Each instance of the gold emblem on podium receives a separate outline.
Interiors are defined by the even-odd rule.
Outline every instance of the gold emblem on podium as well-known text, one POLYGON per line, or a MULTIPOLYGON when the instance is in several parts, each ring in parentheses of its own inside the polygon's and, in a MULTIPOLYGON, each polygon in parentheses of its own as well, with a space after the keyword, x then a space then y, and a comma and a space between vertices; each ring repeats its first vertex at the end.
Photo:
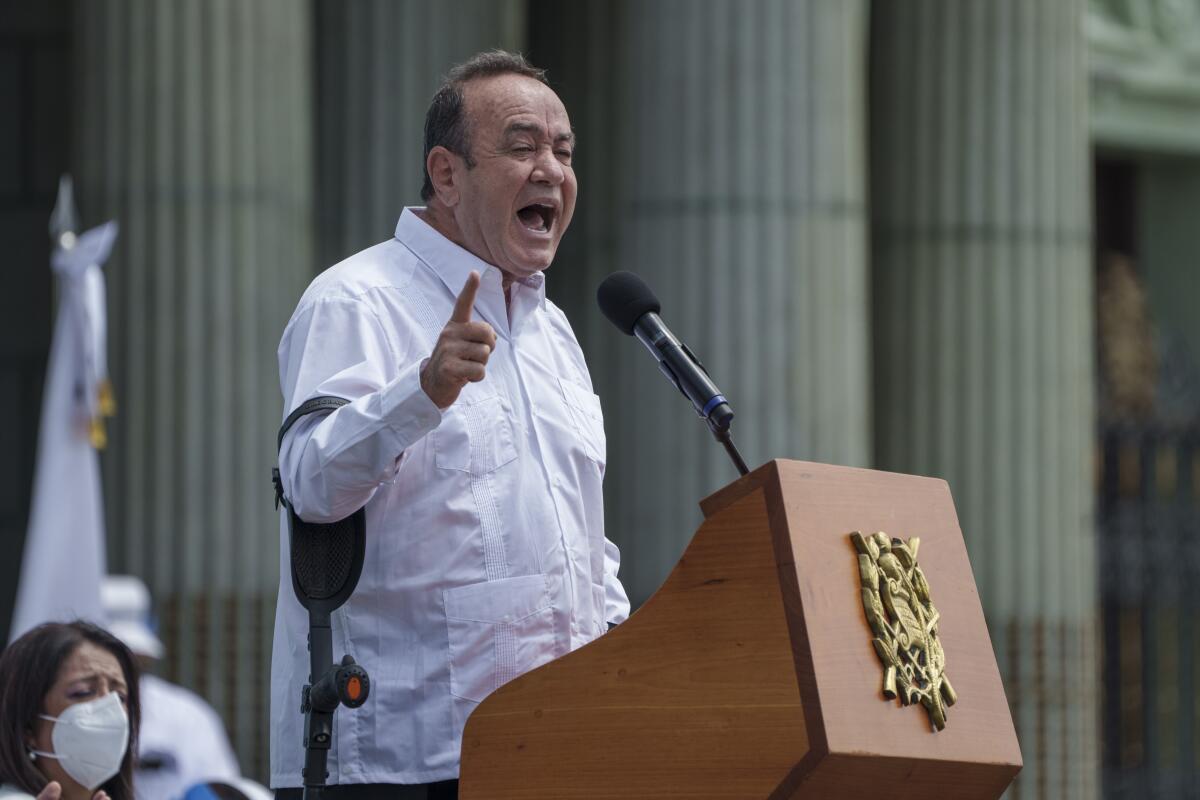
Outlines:
POLYGON ((872 644, 884 668, 883 693, 888 700, 899 698, 902 705, 920 704, 925 707, 934 729, 942 730, 946 723, 946 708, 956 703, 956 695, 945 673, 945 655, 938 638, 939 613, 931 602, 929 585, 916 560, 920 540, 914 536, 906 541, 878 532, 866 536, 856 531, 850 537, 858 554, 862 601, 867 621, 874 635, 872 644))

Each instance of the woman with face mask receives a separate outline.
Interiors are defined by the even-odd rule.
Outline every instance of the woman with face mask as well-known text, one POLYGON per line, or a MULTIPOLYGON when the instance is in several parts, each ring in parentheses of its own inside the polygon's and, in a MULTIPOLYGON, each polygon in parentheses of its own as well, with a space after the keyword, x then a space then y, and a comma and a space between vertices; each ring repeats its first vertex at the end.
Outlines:
POLYGON ((111 634, 86 622, 48 623, 28 631, 0 654, 0 800, 133 800, 132 771, 139 718, 137 667, 129 650, 111 634))

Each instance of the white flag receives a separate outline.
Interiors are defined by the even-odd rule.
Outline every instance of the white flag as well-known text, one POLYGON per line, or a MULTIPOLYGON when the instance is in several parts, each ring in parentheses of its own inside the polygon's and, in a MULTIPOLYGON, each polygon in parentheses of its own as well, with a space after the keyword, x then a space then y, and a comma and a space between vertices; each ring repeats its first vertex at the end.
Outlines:
POLYGON ((81 618, 104 623, 99 586, 106 571, 104 519, 97 446, 103 446, 102 414, 110 413, 105 354, 106 323, 104 278, 100 266, 107 258, 117 235, 117 226, 113 221, 83 234, 70 246, 57 247, 51 261, 59 286, 59 301, 45 385, 30 517, 9 641, 40 623, 81 618))

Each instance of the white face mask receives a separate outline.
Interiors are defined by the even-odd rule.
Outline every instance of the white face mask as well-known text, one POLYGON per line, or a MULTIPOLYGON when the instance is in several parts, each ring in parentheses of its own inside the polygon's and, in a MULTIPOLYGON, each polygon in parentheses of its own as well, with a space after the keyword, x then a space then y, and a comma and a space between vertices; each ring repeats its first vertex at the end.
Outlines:
POLYGON ((116 692, 110 692, 97 699, 69 706, 56 718, 43 714, 38 716, 55 723, 51 735, 54 753, 31 750, 32 754, 58 760, 65 772, 77 782, 89 790, 94 790, 118 773, 127 748, 129 736, 129 722, 123 706, 116 692))

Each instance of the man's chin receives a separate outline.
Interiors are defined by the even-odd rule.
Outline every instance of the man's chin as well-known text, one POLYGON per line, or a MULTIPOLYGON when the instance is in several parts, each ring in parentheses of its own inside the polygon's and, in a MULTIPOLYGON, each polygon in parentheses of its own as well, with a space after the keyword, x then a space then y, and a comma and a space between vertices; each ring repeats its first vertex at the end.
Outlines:
POLYGON ((550 248, 544 251, 522 254, 520 258, 511 259, 509 272, 519 278, 525 278, 537 272, 546 270, 552 262, 557 248, 550 248))

